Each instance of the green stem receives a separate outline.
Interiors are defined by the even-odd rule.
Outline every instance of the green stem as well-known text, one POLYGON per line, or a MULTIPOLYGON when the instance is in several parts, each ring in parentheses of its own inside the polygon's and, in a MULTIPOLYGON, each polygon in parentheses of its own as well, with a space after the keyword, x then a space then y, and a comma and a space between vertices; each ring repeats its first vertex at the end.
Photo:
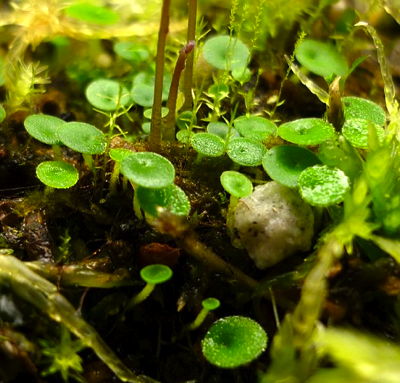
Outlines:
POLYGON ((147 283, 143 289, 131 299, 127 306, 127 310, 131 309, 134 306, 142 302, 147 299, 154 289, 156 285, 155 284, 147 283))
POLYGON ((85 163, 89 169, 93 171, 94 169, 94 163, 92 155, 84 153, 82 155, 85 163))
POLYGON ((209 312, 209 310, 204 308, 203 307, 201 311, 200 311, 195 319, 188 327, 189 330, 194 330, 198 328, 204 321, 209 312))
POLYGON ((165 50, 166 40, 169 27, 169 16, 170 0, 163 0, 160 25, 158 37, 157 49, 155 78, 154 97, 152 112, 150 136, 150 145, 151 149, 156 151, 159 147, 161 143, 162 121, 161 113, 162 103, 163 78, 164 72, 165 50))
POLYGON ((110 193, 111 195, 116 193, 116 189, 119 176, 120 172, 120 162, 118 162, 116 161, 114 165, 112 173, 110 179, 110 193))

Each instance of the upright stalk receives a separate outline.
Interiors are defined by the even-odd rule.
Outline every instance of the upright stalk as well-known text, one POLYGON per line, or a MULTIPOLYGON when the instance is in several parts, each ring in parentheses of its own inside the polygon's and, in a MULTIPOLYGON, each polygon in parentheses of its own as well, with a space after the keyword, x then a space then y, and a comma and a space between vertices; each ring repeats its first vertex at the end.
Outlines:
MULTIPOLYGON (((193 106, 192 86, 193 78, 194 54, 187 56, 185 71, 184 72, 184 77, 183 92, 185 100, 182 109, 185 110, 191 110, 193 106)), ((188 0, 188 22, 187 39, 187 43, 195 41, 197 14, 197 0, 188 0)))
POLYGON ((194 40, 187 43, 181 50, 178 57, 175 67, 172 79, 167 103, 168 113, 164 120, 162 135, 163 140, 172 141, 175 139, 175 124, 176 106, 179 83, 182 71, 185 67, 185 61, 189 58, 194 56, 190 54, 194 48, 195 44, 194 40))
POLYGON ((155 78, 154 97, 151 122, 150 141, 150 146, 152 150, 157 150, 161 142, 162 120, 161 114, 163 81, 164 71, 165 50, 166 40, 169 29, 169 24, 170 0, 163 0, 160 25, 158 36, 155 78))

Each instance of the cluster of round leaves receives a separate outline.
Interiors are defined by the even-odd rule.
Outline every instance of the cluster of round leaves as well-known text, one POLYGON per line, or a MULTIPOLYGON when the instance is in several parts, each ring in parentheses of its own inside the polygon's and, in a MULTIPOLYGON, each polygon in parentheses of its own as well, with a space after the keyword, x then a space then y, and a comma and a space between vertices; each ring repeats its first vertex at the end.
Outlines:
POLYGON ((178 186, 174 184, 175 172, 173 164, 166 158, 156 153, 150 152, 133 152, 120 154, 115 151, 125 149, 113 149, 109 154, 115 161, 120 163, 121 173, 133 184, 135 191, 137 200, 141 208, 148 214, 154 217, 157 216, 160 208, 165 209, 177 215, 188 215, 190 211, 190 202, 184 191, 178 186))
MULTIPOLYGON (((64 145, 84 155, 89 155, 102 154, 106 150, 107 144, 106 136, 101 131, 91 124, 80 122, 66 122, 56 117, 42 114, 34 114, 27 117, 24 122, 25 128, 31 136, 43 143, 55 146, 64 145)), ((36 170, 37 177, 46 185, 53 188, 69 188, 75 185, 79 178, 78 170, 72 165, 64 161, 46 161, 39 164, 36 170)))

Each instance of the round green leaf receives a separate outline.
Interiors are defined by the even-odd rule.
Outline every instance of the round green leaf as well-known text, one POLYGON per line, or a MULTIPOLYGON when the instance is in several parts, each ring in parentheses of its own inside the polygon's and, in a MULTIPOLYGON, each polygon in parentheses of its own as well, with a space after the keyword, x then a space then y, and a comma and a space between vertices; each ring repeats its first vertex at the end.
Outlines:
POLYGON ((239 137, 241 138, 235 138, 230 141, 228 146, 227 153, 231 160, 240 165, 245 166, 257 166, 262 163, 262 159, 264 155, 266 150, 264 146, 260 143, 261 142, 246 138, 239 137))
POLYGON ((95 5, 91 3, 87 2, 76 2, 65 9, 66 15, 72 18, 85 22, 92 24, 103 25, 111 25, 117 23, 119 20, 119 15, 111 9, 104 7, 95 5))
POLYGON ((69 188, 75 185, 79 178, 79 174, 77 169, 72 165, 66 162, 62 161, 47 161, 39 164, 36 169, 36 175, 41 182, 49 187, 62 189, 69 188))
POLYGON ((106 79, 97 79, 90 83, 86 89, 85 94, 88 101, 96 108, 106 111, 114 111, 119 107, 128 105, 131 100, 129 91, 124 87, 121 86, 117 81, 106 79))
POLYGON ((314 153, 307 149, 296 146, 280 145, 274 147, 267 151, 263 158, 262 163, 264 169, 273 180, 283 185, 290 187, 296 187, 300 173, 306 168, 320 163, 319 159, 314 153))
POLYGON ((122 162, 123 159, 131 155, 136 152, 129 149, 123 148, 113 148, 109 150, 109 155, 111 159, 117 162, 122 162))
POLYGON ((131 91, 131 97, 134 102, 138 105, 145 107, 151 107, 153 106, 154 96, 154 87, 146 84, 138 84, 133 87, 131 91))
MULTIPOLYGON (((226 123, 222 122, 209 122, 207 126, 207 132, 218 136, 224 140, 228 138, 229 131, 229 127, 226 123)), ((239 134, 236 129, 232 128, 231 127, 230 134, 230 138, 235 137, 239 137, 239 134)))
POLYGON ((363 119, 356 118, 352 118, 345 121, 342 127, 342 133, 345 138, 355 147, 364 149, 368 148, 368 133, 370 127, 376 130, 379 141, 383 141, 385 133, 384 129, 380 126, 370 121, 363 119))
POLYGON ((253 190, 253 186, 250 180, 244 175, 236 171, 224 171, 220 177, 220 181, 223 187, 227 192, 235 197, 240 198, 247 196, 251 194, 253 190))
POLYGON ((345 58, 332 44, 320 41, 309 39, 303 39, 298 45, 295 54, 297 60, 307 69, 316 74, 326 78, 330 78, 335 75, 342 76, 346 75, 348 71, 348 65, 345 58))
POLYGON ((356 97, 348 96, 350 97, 343 97, 342 100, 345 120, 352 119, 364 119, 372 122, 382 127, 385 124, 386 118, 385 112, 380 106, 373 102, 367 99, 356 97))
POLYGON ((121 161, 121 173, 136 185, 148 188, 163 188, 172 184, 175 176, 175 170, 173 164, 166 158, 156 153, 148 152, 135 152, 121 161))
POLYGON ((246 67, 250 56, 250 52, 247 46, 237 38, 233 38, 229 36, 215 36, 206 41, 203 47, 203 55, 205 60, 210 64, 219 69, 226 70, 237 70, 246 67))
POLYGON ((79 122, 70 122, 60 126, 58 133, 61 142, 68 147, 78 152, 91 155, 104 153, 107 146, 107 140, 103 132, 91 124, 79 122))
POLYGON ((160 207, 165 209, 174 214, 185 216, 189 214, 191 208, 189 199, 181 188, 174 184, 173 184, 163 188, 154 189, 148 188, 138 187, 136 191, 139 204, 142 209, 147 213, 155 217, 159 215, 157 209, 160 207))
POLYGON ((242 116, 234 120, 234 126, 237 131, 244 137, 251 138, 256 140, 263 141, 267 139, 271 135, 275 134, 277 128, 275 124, 271 121, 259 116, 242 116))
POLYGON ((343 201, 344 197, 350 186, 349 180, 343 171, 336 168, 331 168, 325 165, 315 165, 304 170, 300 175, 298 179, 298 182, 300 193, 304 200, 313 206, 317 206, 324 207, 338 203, 343 201))
POLYGON ((197 133, 192 136, 191 140, 191 144, 195 150, 199 153, 204 156, 211 157, 217 157, 223 155, 225 151, 225 142, 219 137, 213 134, 207 133, 197 133))
POLYGON ((203 355, 210 363, 222 368, 234 368, 248 363, 257 358, 266 349, 267 343, 267 335, 261 326, 255 321, 250 318, 239 316, 231 316, 217 320, 209 329, 201 343, 203 355))
POLYGON ((193 132, 186 130, 179 130, 176 134, 176 139, 180 142, 185 144, 189 144, 191 142, 191 138, 195 135, 193 132))
POLYGON ((147 283, 154 284, 159 284, 163 283, 167 281, 172 277, 173 273, 170 267, 162 264, 152 264, 145 267, 141 269, 140 274, 141 278, 147 283))
MULTIPOLYGON (((150 119, 151 119, 152 115, 152 108, 147 108, 149 109, 144 110, 143 115, 145 118, 150 119)), ((168 112, 169 111, 167 107, 162 107, 161 110, 161 116, 162 118, 166 116, 167 116, 168 112)))
POLYGON ((278 127, 278 135, 286 141, 300 145, 317 145, 335 136, 335 129, 330 123, 318 118, 305 118, 288 122, 283 124, 278 127))
POLYGON ((39 141, 49 145, 57 145, 61 144, 58 133, 60 127, 66 124, 66 122, 59 118, 50 115, 40 114, 34 114, 29 116, 25 119, 24 124, 25 128, 30 135, 39 141))
POLYGON ((130 41, 121 41, 114 44, 114 50, 116 54, 124 59, 133 63, 139 63, 148 60, 150 56, 149 51, 144 47, 134 43, 130 41))
POLYGON ((220 302, 217 298, 211 297, 210 297, 203 300, 202 303, 203 308, 209 311, 212 311, 220 307, 220 302))

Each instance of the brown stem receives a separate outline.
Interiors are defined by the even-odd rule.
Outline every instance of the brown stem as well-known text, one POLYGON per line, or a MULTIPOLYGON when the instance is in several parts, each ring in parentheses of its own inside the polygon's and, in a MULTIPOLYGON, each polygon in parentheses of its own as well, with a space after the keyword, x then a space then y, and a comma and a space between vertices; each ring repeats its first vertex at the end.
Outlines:
POLYGON ((169 29, 169 22, 170 0, 163 0, 159 32, 158 37, 156 61, 154 97, 152 112, 150 136, 150 146, 152 150, 157 150, 161 142, 161 130, 162 120, 161 116, 162 100, 163 80, 164 70, 165 50, 166 40, 169 29))
MULTIPOLYGON (((192 86, 193 78, 194 54, 193 54, 188 57, 186 61, 186 65, 184 73, 184 77, 183 92, 185 100, 182 109, 185 110, 191 110, 193 106, 192 86)), ((188 44, 191 41, 195 41, 197 12, 197 0, 188 0, 188 21, 187 40, 188 44)))
POLYGON ((179 83, 182 72, 185 67, 185 63, 188 56, 192 51, 194 49, 195 43, 193 39, 183 47, 180 52, 176 63, 172 79, 167 103, 168 113, 164 120, 164 124, 162 138, 168 141, 173 141, 175 138, 175 124, 176 106, 179 83))

